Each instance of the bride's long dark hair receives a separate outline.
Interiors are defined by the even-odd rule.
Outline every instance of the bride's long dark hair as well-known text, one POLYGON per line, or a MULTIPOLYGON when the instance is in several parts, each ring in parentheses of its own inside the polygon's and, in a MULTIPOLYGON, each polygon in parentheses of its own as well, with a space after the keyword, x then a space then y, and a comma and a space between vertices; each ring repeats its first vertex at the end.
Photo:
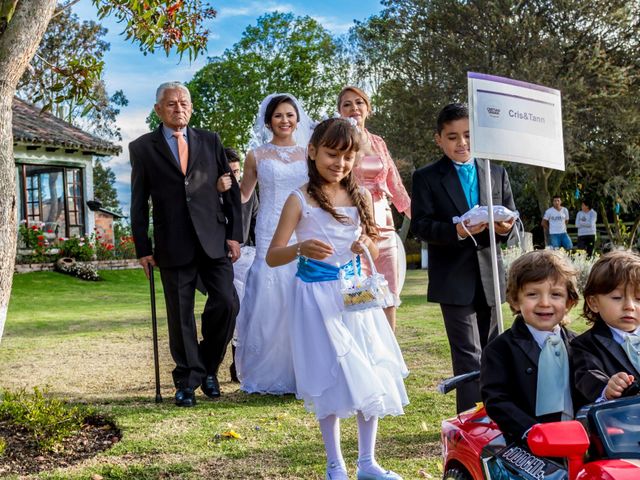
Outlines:
MULTIPOLYGON (((339 118, 332 118, 324 121, 315 127, 310 143, 317 152, 322 147, 345 152, 357 152, 359 148, 358 134, 355 128, 349 121, 339 118)), ((373 239, 377 238, 378 231, 364 196, 359 187, 352 171, 339 182, 347 191, 353 203, 357 208, 362 226, 367 236, 373 239)), ((348 217, 337 212, 322 188, 327 182, 320 174, 314 161, 307 155, 309 181, 307 189, 308 194, 318 203, 319 207, 328 212, 337 220, 345 224, 350 221, 348 217)))

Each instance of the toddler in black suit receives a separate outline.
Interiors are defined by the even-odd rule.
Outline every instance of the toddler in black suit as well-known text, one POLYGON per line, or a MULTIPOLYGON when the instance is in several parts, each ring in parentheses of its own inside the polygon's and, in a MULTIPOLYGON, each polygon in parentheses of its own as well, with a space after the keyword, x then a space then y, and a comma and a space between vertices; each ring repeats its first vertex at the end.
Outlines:
POLYGON ((629 251, 615 251, 604 255, 594 264, 588 278, 584 293, 585 300, 583 314, 589 323, 593 324, 592 328, 572 341, 574 376, 576 386, 589 403, 614 399, 620 397, 623 391, 636 379, 640 378, 640 363, 638 351, 640 347, 640 256, 629 251))
POLYGON ((487 345, 482 354, 480 383, 482 396, 488 414, 498 425, 508 441, 523 439, 534 424, 573 418, 573 407, 569 355, 569 341, 576 335, 564 327, 569 310, 577 303, 576 271, 561 253, 549 250, 540 250, 527 253, 520 257, 510 267, 507 284, 507 300, 516 317, 512 327, 487 345))

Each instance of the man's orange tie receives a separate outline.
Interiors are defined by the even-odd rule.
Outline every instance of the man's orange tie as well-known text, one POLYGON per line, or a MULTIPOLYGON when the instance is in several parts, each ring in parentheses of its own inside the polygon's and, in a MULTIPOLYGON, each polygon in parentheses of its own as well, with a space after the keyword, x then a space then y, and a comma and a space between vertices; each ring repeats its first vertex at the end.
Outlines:
POLYGON ((173 132, 173 136, 176 137, 178 148, 178 152, 180 164, 182 172, 186 175, 187 168, 188 164, 188 145, 184 137, 183 133, 179 131, 173 132))

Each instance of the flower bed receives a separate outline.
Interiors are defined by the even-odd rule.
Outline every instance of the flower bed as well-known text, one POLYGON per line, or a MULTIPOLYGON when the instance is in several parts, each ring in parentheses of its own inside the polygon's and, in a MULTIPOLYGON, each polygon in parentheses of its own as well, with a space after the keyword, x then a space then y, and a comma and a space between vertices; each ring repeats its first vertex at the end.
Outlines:
MULTIPOLYGON (((137 259, 121 259, 117 260, 92 261, 84 262, 95 266, 97 270, 117 270, 139 268, 141 267, 137 259)), ((45 263, 31 263, 15 264, 15 273, 27 273, 41 271, 53 271, 55 262, 45 263)))
POLYGON ((116 239, 115 243, 108 243, 95 228, 93 234, 82 236, 73 236, 69 238, 59 237, 51 230, 45 230, 45 223, 37 223, 28 226, 24 220, 19 225, 18 249, 16 263, 24 264, 53 262, 62 257, 69 257, 81 262, 87 262, 93 260, 113 260, 136 259, 135 248, 129 227, 120 228, 120 234, 116 239))

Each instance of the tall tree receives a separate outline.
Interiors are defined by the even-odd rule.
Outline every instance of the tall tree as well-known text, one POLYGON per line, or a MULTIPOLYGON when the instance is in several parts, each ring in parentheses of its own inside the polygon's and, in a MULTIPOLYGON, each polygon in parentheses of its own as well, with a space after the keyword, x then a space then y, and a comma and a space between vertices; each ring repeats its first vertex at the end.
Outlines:
POLYGON ((116 178, 115 174, 111 168, 103 164, 102 160, 96 159, 93 166, 94 192, 94 198, 100 201, 103 207, 104 208, 119 214, 122 213, 115 186, 116 178))
MULTIPOLYGON (((108 31, 95 21, 81 21, 68 8, 57 12, 52 18, 35 55, 19 82, 17 94, 20 98, 50 110, 56 116, 102 138, 121 140, 121 133, 116 124, 116 118, 121 108, 129 103, 123 91, 118 90, 111 97, 107 93, 101 68, 95 81, 88 85, 89 95, 78 96, 73 94, 74 84, 68 81, 66 74, 77 65, 86 65, 89 61, 103 66, 104 55, 111 46, 102 39, 108 31)), ((115 175, 109 166, 98 160, 93 170, 94 196, 101 200, 105 208, 121 213, 116 191, 114 187, 115 175)))
MULTIPOLYGON (((5 324, 12 282, 16 249, 17 234, 16 229, 17 206, 12 131, 12 104, 18 83, 39 45, 56 6, 56 0, 1 0, 0 5, 0 338, 5 324)), ((178 0, 173 5, 161 0, 93 0, 100 18, 110 14, 124 24, 124 34, 140 45, 142 50, 151 53, 158 49, 164 50, 167 55, 173 50, 181 56, 186 53, 190 59, 199 54, 206 46, 208 31, 202 27, 202 21, 215 15, 215 11, 203 5, 201 0, 178 0)), ((86 78, 95 79, 97 66, 89 65, 74 71, 76 75, 68 80, 82 85, 74 94, 81 95, 88 90, 81 80, 86 78)))
POLYGON ((268 94, 278 92, 290 92, 303 103, 308 114, 313 118, 319 118, 337 110, 334 104, 337 94, 346 81, 348 69, 346 59, 339 41, 333 38, 328 31, 315 20, 309 17, 297 17, 290 13, 275 12, 260 17, 255 25, 247 27, 240 40, 219 57, 211 58, 208 64, 195 74, 194 78, 188 83, 194 106, 193 124, 219 132, 225 144, 243 148, 248 144, 251 125, 257 112, 260 101, 268 94))
POLYGON ((33 59, 18 84, 18 96, 27 101, 47 108, 56 116, 103 138, 110 139, 121 139, 120 131, 115 123, 120 107, 128 105, 128 101, 121 90, 109 97, 103 79, 104 54, 109 50, 110 45, 102 39, 108 31, 95 21, 81 21, 70 10, 64 9, 54 15, 48 26, 44 36, 33 59), (78 65, 85 66, 89 64, 100 65, 96 79, 87 85, 89 95, 75 96, 73 90, 79 87, 68 80, 68 74, 78 65))
MULTIPOLYGON (((546 85, 562 90, 563 118, 567 172, 581 176, 594 172, 587 180, 597 192, 608 192, 609 177, 615 176, 617 184, 628 175, 629 169, 638 170, 640 60, 639 29, 640 2, 636 0, 473 0, 384 0, 384 12, 353 28, 352 39, 356 46, 358 65, 362 76, 375 81, 377 113, 372 121, 385 134, 390 147, 419 166, 438 155, 432 140, 434 118, 441 106, 452 101, 465 101, 467 96, 466 72, 471 71, 489 73, 546 85)), ((539 168, 528 167, 523 169, 535 188, 521 191, 534 191, 541 212, 548 205, 550 197, 562 184, 565 174, 539 168)), ((626 194, 635 198, 640 191, 640 183, 627 184, 626 194)))

